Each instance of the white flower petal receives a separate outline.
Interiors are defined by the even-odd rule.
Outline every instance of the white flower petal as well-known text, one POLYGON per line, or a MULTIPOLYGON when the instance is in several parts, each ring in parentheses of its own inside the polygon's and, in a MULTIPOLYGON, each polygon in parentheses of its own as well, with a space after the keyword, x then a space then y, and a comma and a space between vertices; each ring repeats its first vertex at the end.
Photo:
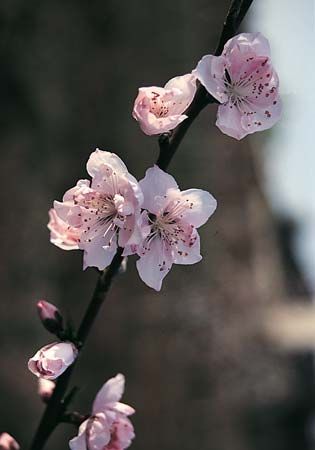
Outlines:
POLYGON ((151 212, 156 214, 163 206, 163 200, 165 197, 168 189, 178 189, 178 185, 173 177, 165 172, 155 165, 147 170, 145 176, 139 183, 140 186, 144 195, 143 208, 151 212), (159 197, 159 202, 157 205, 157 197, 159 197))
POLYGON ((124 392, 125 380, 124 376, 122 374, 118 374, 116 377, 109 379, 103 386, 100 390, 95 398, 93 405, 93 413, 102 412, 100 411, 105 411, 109 404, 119 402, 124 392))

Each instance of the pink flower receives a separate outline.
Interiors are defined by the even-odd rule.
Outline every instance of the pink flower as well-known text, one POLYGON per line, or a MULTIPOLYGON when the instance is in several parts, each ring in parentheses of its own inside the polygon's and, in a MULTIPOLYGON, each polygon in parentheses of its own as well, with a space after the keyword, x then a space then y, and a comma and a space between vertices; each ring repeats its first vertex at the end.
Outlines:
POLYGON ((0 450, 19 450, 20 448, 19 444, 16 441, 11 435, 5 432, 4 432, 0 434, 0 450))
POLYGON ((56 342, 45 346, 38 351, 28 362, 28 367, 30 371, 40 378, 51 380, 55 379, 61 375, 74 361, 78 355, 78 351, 72 342, 56 342))
POLYGON ((68 250, 79 249, 78 244, 80 236, 80 230, 76 228, 70 226, 59 217, 58 216, 54 208, 51 208, 49 212, 49 217, 50 219, 48 225, 49 230, 51 231, 50 238, 51 243, 64 250, 68 250))
POLYGON ((87 164, 87 170, 92 178, 92 183, 88 180, 79 180, 76 186, 66 192, 63 198, 63 202, 53 202, 57 214, 67 225, 77 230, 80 235, 78 246, 84 253, 84 268, 94 266, 102 270, 110 264, 117 250, 117 244, 121 247, 139 242, 140 236, 137 224, 143 197, 141 190, 135 178, 129 174, 127 168, 117 155, 98 149, 91 154, 87 164))
POLYGON ((281 114, 281 102, 279 96, 279 80, 270 60, 270 47, 267 39, 261 33, 242 33, 229 40, 225 45, 221 56, 206 55, 201 60, 193 72, 211 95, 221 103, 218 109, 217 120, 216 124, 222 132, 237 139, 241 139, 248 134, 271 128, 279 119, 281 114))
POLYGON ((137 269, 142 280, 149 286, 158 291, 161 289, 163 279, 170 270, 173 264, 193 264, 199 262, 202 258, 200 254, 200 243, 197 228, 204 224, 216 209, 217 202, 208 192, 197 189, 191 189, 184 191, 180 191, 174 178, 155 166, 146 171, 145 178, 139 183, 144 193, 143 207, 147 210, 142 213, 142 230, 144 239, 141 245, 127 248, 125 253, 136 253, 141 257, 137 262, 137 269))
POLYGON ((187 115, 183 114, 191 103, 194 97, 196 90, 196 80, 194 75, 187 74, 182 76, 178 76, 170 80, 163 88, 154 86, 140 88, 134 104, 133 113, 133 117, 138 121, 143 132, 148 135, 160 134, 172 130, 183 121, 187 118, 187 115))
POLYGON ((94 401, 91 417, 81 424, 78 435, 69 442, 70 450, 122 450, 128 447, 135 436, 132 424, 127 417, 135 412, 133 408, 125 404, 119 402, 123 393, 125 380, 123 375, 119 374, 107 381, 98 393, 94 401))
POLYGON ((41 378, 39 378, 38 381, 38 394, 43 401, 46 402, 49 400, 52 395, 55 388, 55 382, 52 381, 52 380, 41 378))

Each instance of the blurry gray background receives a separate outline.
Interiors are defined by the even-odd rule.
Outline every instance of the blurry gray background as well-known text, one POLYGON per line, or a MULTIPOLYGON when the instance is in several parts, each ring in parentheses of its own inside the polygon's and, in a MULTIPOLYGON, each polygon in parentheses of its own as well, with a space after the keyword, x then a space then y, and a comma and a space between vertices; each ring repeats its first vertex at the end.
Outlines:
MULTIPOLYGON (((311 442, 314 399, 312 355, 302 347, 299 352, 285 351, 268 337, 264 324, 269 312, 292 304, 308 305, 311 294, 302 276, 293 251, 294 221, 272 216, 260 186, 262 151, 280 125, 254 139, 238 142, 225 136, 214 126, 216 107, 211 105, 193 124, 170 167, 170 171, 183 189, 198 187, 208 190, 217 198, 219 206, 214 216, 201 230, 203 261, 193 266, 175 266, 165 280, 161 293, 156 293, 144 285, 137 275, 133 258, 129 258, 127 274, 117 278, 77 366, 73 382, 81 387, 73 406, 83 412, 88 412, 95 394, 105 380, 119 372, 125 373, 127 382, 124 400, 138 411, 133 418, 137 436, 132 448, 136 450, 304 450, 313 448, 311 442)), ((54 199, 61 199, 64 191, 86 176, 85 164, 91 151, 96 147, 116 152, 139 179, 158 156, 157 139, 146 137, 131 116, 133 102, 139 86, 162 85, 171 77, 189 72, 203 55, 214 50, 229 2, 216 0, 171 0, 126 2, 110 0, 78 1, 41 1, 3 0, 0 5, 1 23, 1 119, 0 130, 2 181, 1 197, 2 213, 0 228, 2 237, 0 283, 2 295, 0 306, 2 363, 0 373, 0 430, 12 433, 26 450, 44 408, 36 394, 36 379, 27 371, 27 360, 40 347, 53 340, 38 322, 35 306, 37 300, 43 298, 56 304, 78 324, 93 290, 97 275, 92 269, 82 272, 82 255, 79 251, 65 252, 51 245, 47 228, 48 212, 54 199)), ((65 450, 76 429, 69 425, 61 425, 50 439, 47 450, 65 450)))

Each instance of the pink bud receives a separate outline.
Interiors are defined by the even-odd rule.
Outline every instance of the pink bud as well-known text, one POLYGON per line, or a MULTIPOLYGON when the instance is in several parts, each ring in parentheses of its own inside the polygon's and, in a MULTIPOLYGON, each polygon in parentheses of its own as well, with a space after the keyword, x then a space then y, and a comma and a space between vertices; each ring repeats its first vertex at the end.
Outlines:
POLYGON ((5 432, 0 434, 0 450, 19 450, 20 448, 19 444, 16 441, 11 435, 5 432))
POLYGON ((46 379, 42 378, 39 378, 38 383, 38 393, 41 399, 45 402, 47 402, 49 400, 53 393, 55 386, 55 382, 54 382, 51 380, 46 379))
POLYGON ((37 304, 37 308, 40 319, 47 330, 52 333, 55 334, 63 330, 63 320, 61 315, 58 309, 52 304, 44 300, 40 300, 37 304))
POLYGON ((42 348, 28 361, 28 369, 38 377, 50 380, 56 379, 58 377, 72 364, 78 355, 78 351, 72 342, 54 342, 42 348))

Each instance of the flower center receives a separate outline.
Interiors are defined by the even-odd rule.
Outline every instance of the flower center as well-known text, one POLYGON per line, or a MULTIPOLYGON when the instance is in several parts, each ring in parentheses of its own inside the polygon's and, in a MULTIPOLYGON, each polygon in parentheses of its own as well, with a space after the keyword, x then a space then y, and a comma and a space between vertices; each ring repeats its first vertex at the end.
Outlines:
POLYGON ((235 81, 232 80, 230 74, 226 68, 223 79, 226 89, 225 93, 227 94, 228 98, 228 102, 232 103, 233 105, 238 107, 242 105, 246 100, 248 96, 247 94, 248 88, 248 77, 235 81))
POLYGON ((157 117, 164 117, 168 116, 169 112, 169 101, 164 101, 159 93, 153 91, 151 92, 152 96, 150 103, 150 112, 154 114, 157 117))

